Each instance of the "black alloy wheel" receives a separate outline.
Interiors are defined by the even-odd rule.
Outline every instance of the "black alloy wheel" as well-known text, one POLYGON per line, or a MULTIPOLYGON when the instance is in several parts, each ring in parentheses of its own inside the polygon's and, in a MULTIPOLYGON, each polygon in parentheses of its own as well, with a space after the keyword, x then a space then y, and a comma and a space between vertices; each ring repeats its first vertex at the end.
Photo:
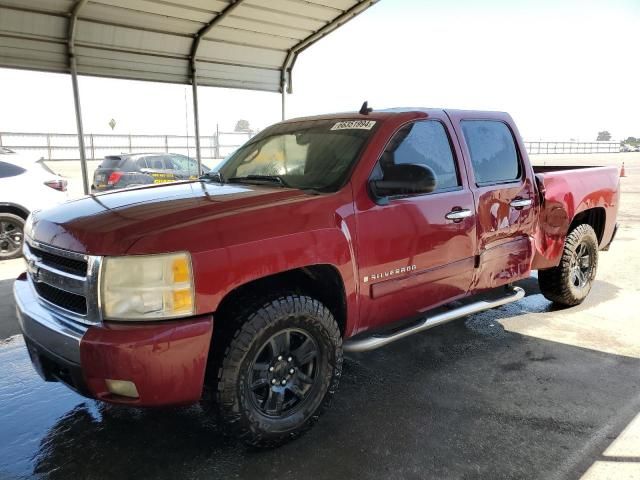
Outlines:
POLYGON ((275 447, 298 437, 310 428, 327 408, 338 387, 343 362, 341 332, 331 311, 318 300, 302 294, 278 290, 271 293, 266 292, 255 297, 243 298, 220 313, 216 321, 219 326, 215 333, 207 391, 213 392, 213 396, 205 395, 203 407, 214 406, 227 430, 248 445, 258 447, 275 447))
POLYGON ((538 281, 541 291, 546 298, 559 305, 572 306, 582 303, 589 293, 595 281, 598 261, 598 250, 599 246, 597 236, 591 225, 581 224, 575 228, 567 235, 562 255, 558 266, 538 271, 538 281))
POLYGON ((592 278, 592 258, 594 254, 591 245, 583 241, 577 247, 571 260, 570 266, 571 272, 571 282, 573 286, 579 289, 585 288, 590 282, 592 278))
POLYGON ((298 329, 286 329, 277 333, 265 343, 254 360, 251 367, 252 373, 248 378, 250 384, 251 398, 257 408, 265 415, 275 417, 287 415, 301 405, 309 396, 314 387, 318 384, 318 362, 320 353, 317 343, 308 333, 298 329))

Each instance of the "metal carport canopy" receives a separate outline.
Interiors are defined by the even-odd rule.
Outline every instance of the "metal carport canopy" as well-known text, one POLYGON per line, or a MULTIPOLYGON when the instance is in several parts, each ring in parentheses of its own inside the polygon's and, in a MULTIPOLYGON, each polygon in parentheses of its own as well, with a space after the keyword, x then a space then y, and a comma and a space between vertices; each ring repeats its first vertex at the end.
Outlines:
MULTIPOLYGON (((66 72, 72 74, 81 157, 85 160, 77 74, 140 80, 168 82, 193 85, 196 138, 198 142, 197 85, 282 92, 284 117, 285 90, 291 93, 291 72, 298 54, 326 35, 365 10, 379 0, 0 0, 0 66, 52 72, 66 72)), ((82 161, 87 193, 86 163, 82 161)), ((199 162, 201 150, 197 147, 199 162)))

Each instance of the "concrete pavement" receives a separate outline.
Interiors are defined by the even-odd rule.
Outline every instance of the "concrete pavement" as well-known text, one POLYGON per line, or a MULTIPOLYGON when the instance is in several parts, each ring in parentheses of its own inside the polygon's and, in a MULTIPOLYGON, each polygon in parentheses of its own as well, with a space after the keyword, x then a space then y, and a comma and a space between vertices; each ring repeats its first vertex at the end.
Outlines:
MULTIPOLYGON (((0 343, 0 478, 215 478, 334 479, 338 478, 537 479, 640 479, 640 332, 637 321, 640 254, 640 154, 581 157, 581 163, 606 161, 617 165, 624 156, 628 178, 622 179, 623 195, 618 236, 610 251, 601 254, 597 281, 589 298, 580 307, 558 310, 540 295, 535 277, 520 283, 528 294, 522 301, 445 325, 368 353, 347 356, 342 383, 332 408, 306 436, 277 450, 258 452, 246 449, 221 434, 216 422, 197 407, 163 410, 141 410, 110 407, 82 398, 60 385, 43 383, 31 368, 20 335, 0 343)), ((0 263, 0 332, 17 332, 9 284, 22 268, 21 261, 0 263)), ((535 161, 576 161, 561 155, 535 161)))

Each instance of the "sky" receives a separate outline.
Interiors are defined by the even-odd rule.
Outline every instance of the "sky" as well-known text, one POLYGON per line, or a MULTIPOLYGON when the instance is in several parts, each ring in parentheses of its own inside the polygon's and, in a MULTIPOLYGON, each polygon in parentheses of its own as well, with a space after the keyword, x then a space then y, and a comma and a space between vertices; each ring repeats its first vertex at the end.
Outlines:
MULTIPOLYGON (((287 117, 357 110, 365 99, 374 109, 394 107, 431 107, 500 110, 510 112, 526 140, 595 140, 598 130, 609 130, 615 140, 640 135, 640 0, 380 0, 377 4, 300 55, 293 72, 294 92, 287 100, 287 117)), ((190 86, 86 77, 80 77, 80 86, 85 133, 110 133, 109 120, 116 119, 115 133, 194 134, 190 86)), ((66 75, 0 69, 0 131, 72 133, 76 131, 70 76, 66 75)), ((207 87, 199 87, 201 135, 213 134, 218 123, 221 131, 231 131, 238 119, 247 119, 253 128, 262 128, 280 120, 280 94, 207 87)))

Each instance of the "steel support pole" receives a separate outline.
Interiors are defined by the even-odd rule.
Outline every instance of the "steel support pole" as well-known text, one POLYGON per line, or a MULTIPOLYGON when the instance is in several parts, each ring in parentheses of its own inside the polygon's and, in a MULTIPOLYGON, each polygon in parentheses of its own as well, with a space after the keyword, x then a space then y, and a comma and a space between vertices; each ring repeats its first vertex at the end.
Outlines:
POLYGON ((195 59, 192 59, 192 85, 193 107, 194 119, 195 133, 196 151, 198 166, 198 176, 202 174, 202 163, 201 152, 200 139, 199 116, 198 102, 197 89, 197 75, 196 70, 195 59))
POLYGON ((286 72, 283 71, 282 79, 281 96, 281 118, 283 122, 286 118, 286 97, 287 91, 286 87, 287 83, 286 78, 286 72))
POLYGON ((76 60, 73 55, 70 59, 70 66, 73 89, 78 140, 81 166, 83 185, 84 194, 89 195, 89 190, 86 153, 81 108, 79 89, 78 85, 76 60))

